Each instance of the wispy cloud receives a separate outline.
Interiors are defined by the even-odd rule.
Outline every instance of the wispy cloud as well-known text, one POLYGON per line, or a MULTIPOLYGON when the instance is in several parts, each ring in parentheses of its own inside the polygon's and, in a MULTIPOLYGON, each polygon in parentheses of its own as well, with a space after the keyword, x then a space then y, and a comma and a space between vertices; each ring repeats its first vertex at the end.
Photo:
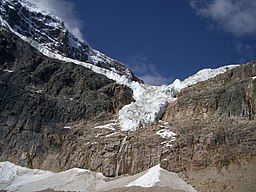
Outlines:
POLYGON ((231 33, 236 36, 245 36, 243 35, 256 36, 256 0, 190 0, 191 7, 195 10, 196 14, 204 18, 208 19, 219 29, 224 30, 231 33))
POLYGON ((241 63, 245 63, 249 61, 254 59, 255 55, 255 47, 252 45, 245 43, 239 42, 235 42, 234 46, 236 51, 240 58, 239 62, 241 63))
POLYGON ((146 58, 142 56, 137 54, 138 55, 133 55, 128 57, 127 62, 126 62, 136 75, 146 83, 152 85, 159 85, 168 84, 174 79, 165 77, 158 71, 156 66, 152 64, 149 63, 146 58))
POLYGON ((81 30, 83 27, 81 20, 78 19, 78 17, 74 2, 69 0, 30 0, 31 2, 36 4, 41 8, 45 10, 48 10, 52 12, 57 16, 64 20, 66 26, 71 33, 81 40, 84 40, 81 30))

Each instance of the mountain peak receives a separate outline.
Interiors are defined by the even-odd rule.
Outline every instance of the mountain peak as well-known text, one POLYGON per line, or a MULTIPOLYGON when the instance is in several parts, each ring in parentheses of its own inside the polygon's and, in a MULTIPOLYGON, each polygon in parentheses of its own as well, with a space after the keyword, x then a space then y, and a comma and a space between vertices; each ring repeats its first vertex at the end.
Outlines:
POLYGON ((137 81, 141 81, 133 75, 130 69, 120 62, 109 57, 93 49, 84 41, 73 35, 67 28, 63 20, 53 14, 51 11, 45 10, 28 0, 1 0, 0 3, 1 26, 14 31, 23 36, 37 43, 44 48, 53 53, 57 54, 73 59, 80 61, 87 62, 102 68, 108 69, 119 75, 124 75, 129 79, 137 81))

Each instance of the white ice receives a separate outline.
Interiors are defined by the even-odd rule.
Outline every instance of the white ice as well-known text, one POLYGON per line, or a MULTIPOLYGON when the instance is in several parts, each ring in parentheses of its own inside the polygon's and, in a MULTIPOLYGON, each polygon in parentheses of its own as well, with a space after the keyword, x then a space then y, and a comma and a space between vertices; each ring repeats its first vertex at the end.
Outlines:
POLYGON ((145 174, 139 178, 132 182, 127 185, 127 187, 136 186, 144 187, 144 188, 148 187, 152 187, 153 186, 158 182, 160 182, 159 175, 160 177, 160 170, 162 170, 162 167, 161 169, 160 164, 157 165, 149 169, 146 174, 145 174))
POLYGON ((2 189, 1 187, 0 190, 5 189, 7 190, 11 188, 7 187, 10 185, 11 182, 11 187, 12 188, 15 188, 19 186, 25 185, 32 182, 36 182, 37 181, 51 176, 55 174, 54 173, 47 171, 46 171, 35 169, 32 170, 24 167, 17 166, 9 162, 0 162, 0 188, 2 185, 2 189))
POLYGON ((9 162, 0 162, 0 190, 9 191, 23 192, 32 191, 40 191, 48 189, 51 189, 59 191, 83 191, 87 192, 100 191, 105 191, 110 190, 116 188, 121 188, 133 186, 147 187, 154 186, 169 187, 175 189, 179 189, 185 191, 189 191, 194 192, 193 187, 189 185, 179 178, 176 173, 169 172, 163 169, 158 165, 153 167, 148 170, 132 176, 124 176, 115 178, 110 180, 105 177, 100 173, 93 172, 83 169, 74 168, 69 170, 57 173, 46 171, 26 168, 15 165, 9 162))

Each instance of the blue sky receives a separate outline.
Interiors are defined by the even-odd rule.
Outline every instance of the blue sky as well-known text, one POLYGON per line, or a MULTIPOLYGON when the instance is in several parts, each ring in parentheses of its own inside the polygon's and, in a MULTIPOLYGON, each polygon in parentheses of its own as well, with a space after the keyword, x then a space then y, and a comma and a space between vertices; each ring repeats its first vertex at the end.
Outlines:
POLYGON ((124 63, 130 67, 138 77, 142 78, 146 82, 152 84, 167 84, 177 78, 183 79, 193 74, 203 68, 215 68, 226 64, 239 63, 244 63, 256 58, 256 0, 136 0, 39 0, 35 0, 47 7, 64 19, 71 30, 81 38, 85 39, 92 47, 124 63))

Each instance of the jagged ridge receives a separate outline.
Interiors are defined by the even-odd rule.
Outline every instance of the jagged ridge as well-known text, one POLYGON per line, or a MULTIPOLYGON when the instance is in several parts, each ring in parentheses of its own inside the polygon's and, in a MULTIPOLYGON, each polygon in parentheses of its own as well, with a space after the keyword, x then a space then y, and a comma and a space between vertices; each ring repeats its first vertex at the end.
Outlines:
MULTIPOLYGON (((69 32, 64 23, 61 19, 57 17, 50 12, 41 9, 34 4, 26 0, 0 0, 0 14, 3 19, 8 22, 11 28, 16 31, 20 34, 28 38, 32 39, 46 48, 50 51, 54 53, 62 55, 66 57, 81 61, 88 62, 97 66, 111 70, 116 73, 120 75, 125 75, 129 79, 142 82, 142 81, 135 77, 129 68, 128 68, 123 64, 115 60, 108 57, 100 52, 93 49, 84 41, 80 40, 71 33, 69 32)), ((3 22, 0 23, 3 28, 3 22)))

